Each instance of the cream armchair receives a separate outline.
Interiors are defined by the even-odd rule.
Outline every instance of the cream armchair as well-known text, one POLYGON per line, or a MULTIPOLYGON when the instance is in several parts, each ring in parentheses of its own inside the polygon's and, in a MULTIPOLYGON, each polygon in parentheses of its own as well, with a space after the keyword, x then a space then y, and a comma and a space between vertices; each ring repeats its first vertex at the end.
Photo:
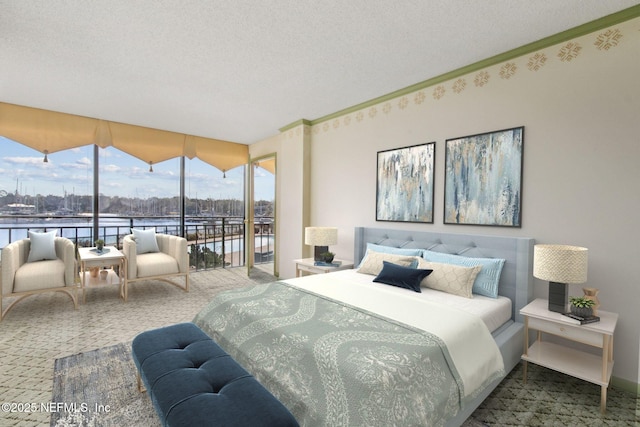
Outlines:
POLYGON ((45 292, 63 292, 69 295, 77 310, 77 293, 79 285, 76 281, 77 266, 75 256, 75 245, 71 240, 61 237, 56 237, 52 239, 55 252, 55 259, 44 259, 28 262, 32 245, 31 239, 23 239, 9 244, 2 249, 1 264, 0 321, 5 317, 10 309, 21 300, 32 295, 45 292), (14 302, 10 302, 6 308, 3 307, 3 298, 15 298, 14 302))
POLYGON ((134 230, 134 234, 125 236, 123 240, 123 250, 127 263, 124 284, 124 299, 126 303, 128 296, 128 285, 133 282, 145 280, 157 280, 164 281, 188 292, 189 288, 189 265, 186 239, 178 236, 162 234, 157 234, 152 230, 134 230), (172 278, 184 276, 184 286, 172 279, 172 278), (157 246, 152 245, 154 241, 157 246))

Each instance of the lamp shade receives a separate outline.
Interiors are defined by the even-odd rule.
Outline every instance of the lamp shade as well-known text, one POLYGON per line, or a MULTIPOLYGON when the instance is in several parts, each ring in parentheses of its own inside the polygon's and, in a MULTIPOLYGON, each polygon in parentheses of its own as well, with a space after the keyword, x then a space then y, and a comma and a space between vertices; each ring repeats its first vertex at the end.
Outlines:
POLYGON ((551 282, 564 283, 583 283, 587 281, 588 259, 588 249, 583 247, 564 245, 550 245, 543 244, 534 246, 533 276, 537 278, 551 282))
POLYGON ((313 246, 323 246, 336 245, 337 243, 338 229, 335 227, 305 227, 305 244, 313 246))

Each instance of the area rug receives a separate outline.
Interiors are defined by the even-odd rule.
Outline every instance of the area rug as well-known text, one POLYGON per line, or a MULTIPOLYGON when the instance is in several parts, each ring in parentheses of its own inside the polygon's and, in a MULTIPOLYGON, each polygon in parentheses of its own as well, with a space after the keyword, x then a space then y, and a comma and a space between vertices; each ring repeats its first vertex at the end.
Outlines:
MULTIPOLYGON (((138 391, 136 379, 136 368, 130 354, 131 350, 130 343, 123 343, 54 360, 54 369, 52 402, 59 404, 59 412, 52 413, 50 427, 88 427, 129 426, 152 427, 161 426, 160 422, 147 395, 138 391)), ((486 425, 469 418, 462 427, 481 427, 486 425)))
POLYGON ((131 350, 130 344, 126 343, 103 348, 58 359, 54 362, 53 393, 52 400, 60 411, 52 412, 50 426, 60 427, 142 426, 149 427, 161 426, 159 420, 147 395, 138 391, 136 379, 136 369, 130 354, 131 350))

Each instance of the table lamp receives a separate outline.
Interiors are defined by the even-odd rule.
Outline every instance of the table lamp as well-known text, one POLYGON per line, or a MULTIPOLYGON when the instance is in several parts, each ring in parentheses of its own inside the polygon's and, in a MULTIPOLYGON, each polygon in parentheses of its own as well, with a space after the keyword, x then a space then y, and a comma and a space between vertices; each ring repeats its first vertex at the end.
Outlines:
POLYGON ((555 312, 564 313, 568 312, 568 293, 567 284, 572 283, 574 284, 586 282, 588 261, 587 259, 588 249, 583 247, 564 245, 553 245, 541 244, 534 246, 533 273, 534 277, 544 280, 549 281, 549 300, 548 310, 555 312))
POLYGON ((321 254, 328 252, 328 246, 337 244, 338 229, 335 227, 305 227, 305 244, 307 245, 314 246, 314 261, 322 261, 321 254))

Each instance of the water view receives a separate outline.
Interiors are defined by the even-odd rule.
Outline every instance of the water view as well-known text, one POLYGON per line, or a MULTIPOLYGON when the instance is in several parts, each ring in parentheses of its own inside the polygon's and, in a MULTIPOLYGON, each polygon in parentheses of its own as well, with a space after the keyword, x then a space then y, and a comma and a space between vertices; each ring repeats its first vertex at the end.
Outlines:
MULTIPOLYGON (((0 135, 0 248, 13 241, 28 237, 28 230, 48 231, 57 230, 57 235, 69 238, 79 246, 92 246, 97 237, 103 239, 106 244, 121 247, 122 237, 130 233, 132 228, 156 228, 156 232, 178 235, 182 234, 180 214, 184 213, 184 234, 189 243, 190 259, 193 268, 206 268, 231 265, 244 265, 245 165, 223 172, 200 160, 175 158, 150 165, 113 147, 96 149, 89 145, 45 155, 0 135), (94 211, 100 212, 94 229, 94 211)), ((275 197, 275 175, 264 168, 257 168, 254 174, 255 226, 255 262, 269 262, 273 256, 273 201, 275 197)))

